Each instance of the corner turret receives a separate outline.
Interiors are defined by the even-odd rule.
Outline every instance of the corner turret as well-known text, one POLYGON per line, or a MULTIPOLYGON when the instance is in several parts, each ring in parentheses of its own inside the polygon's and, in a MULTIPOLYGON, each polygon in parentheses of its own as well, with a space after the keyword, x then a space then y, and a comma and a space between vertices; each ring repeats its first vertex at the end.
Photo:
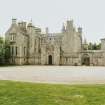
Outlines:
POLYGON ((73 31, 73 20, 67 20, 67 24, 66 29, 67 32, 73 31))

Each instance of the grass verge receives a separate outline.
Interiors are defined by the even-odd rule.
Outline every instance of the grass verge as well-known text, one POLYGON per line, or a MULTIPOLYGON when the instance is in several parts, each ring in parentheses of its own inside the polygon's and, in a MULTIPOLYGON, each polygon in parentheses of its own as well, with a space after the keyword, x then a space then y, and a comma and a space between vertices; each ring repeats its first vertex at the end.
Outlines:
POLYGON ((25 83, 9 81, 0 81, 0 105, 105 105, 105 85, 61 85, 43 84, 25 83))

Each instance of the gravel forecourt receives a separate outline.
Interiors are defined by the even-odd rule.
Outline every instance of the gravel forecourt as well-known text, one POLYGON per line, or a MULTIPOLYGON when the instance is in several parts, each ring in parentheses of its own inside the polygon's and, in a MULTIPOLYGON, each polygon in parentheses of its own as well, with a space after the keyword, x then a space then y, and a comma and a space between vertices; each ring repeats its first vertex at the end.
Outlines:
POLYGON ((8 67, 0 67, 0 80, 11 80, 18 81, 29 82, 42 83, 46 83, 63 84, 104 84, 105 82, 105 67, 95 67, 79 66, 75 66, 77 67, 71 66, 10 66, 8 67))

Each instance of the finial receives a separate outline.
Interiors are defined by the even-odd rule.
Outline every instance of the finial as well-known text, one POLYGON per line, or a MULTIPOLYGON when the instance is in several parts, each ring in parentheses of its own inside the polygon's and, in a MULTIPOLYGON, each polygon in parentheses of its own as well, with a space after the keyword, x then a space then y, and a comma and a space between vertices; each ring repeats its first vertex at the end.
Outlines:
POLYGON ((62 28, 62 32, 65 32, 66 31, 64 22, 62 28))
POLYGON ((50 33, 49 32, 49 30, 47 26, 46 28, 46 34, 50 33))
POLYGON ((31 17, 30 23, 32 23, 32 19, 31 17))

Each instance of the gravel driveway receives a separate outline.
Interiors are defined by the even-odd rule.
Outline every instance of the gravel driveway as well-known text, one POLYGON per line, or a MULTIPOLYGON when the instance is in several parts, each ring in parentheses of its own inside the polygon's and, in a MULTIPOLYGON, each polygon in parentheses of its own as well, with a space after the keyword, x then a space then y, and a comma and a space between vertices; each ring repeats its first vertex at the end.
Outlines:
POLYGON ((105 83, 105 67, 84 67, 86 66, 81 67, 77 66, 78 67, 68 66, 14 66, 12 67, 0 67, 0 80, 10 80, 21 81, 28 82, 49 83, 70 84, 101 84, 105 83))

